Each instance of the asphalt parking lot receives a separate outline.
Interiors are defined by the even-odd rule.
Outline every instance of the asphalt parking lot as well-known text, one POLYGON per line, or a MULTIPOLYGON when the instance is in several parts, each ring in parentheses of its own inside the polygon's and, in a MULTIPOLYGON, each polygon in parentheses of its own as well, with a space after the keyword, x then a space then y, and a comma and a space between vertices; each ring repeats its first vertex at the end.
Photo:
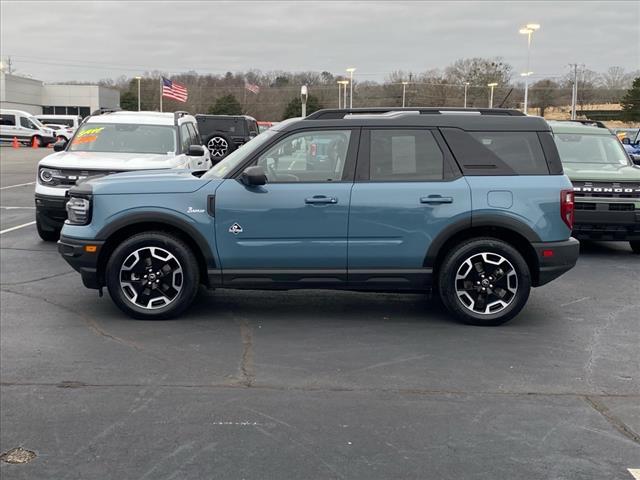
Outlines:
POLYGON ((425 296, 322 292, 280 292, 228 291, 202 292, 194 307, 180 319, 160 322, 136 321, 124 316, 109 299, 83 287, 79 276, 59 257, 55 244, 40 242, 33 224, 33 184, 37 160, 52 150, 0 147, 1 401, 0 452, 23 446, 38 456, 25 465, 0 464, 0 472, 5 479, 335 478, 540 479, 632 479, 629 468, 640 468, 640 259, 625 243, 585 243, 577 267, 555 282, 535 290, 523 312, 514 321, 497 328, 470 327, 457 323, 425 296))

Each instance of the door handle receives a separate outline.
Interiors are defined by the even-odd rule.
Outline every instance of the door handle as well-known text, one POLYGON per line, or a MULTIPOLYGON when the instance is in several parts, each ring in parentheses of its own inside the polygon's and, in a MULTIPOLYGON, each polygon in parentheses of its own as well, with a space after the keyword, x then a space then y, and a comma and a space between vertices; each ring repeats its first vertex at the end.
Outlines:
POLYGON ((440 204, 449 204, 453 203, 453 197, 444 197, 440 195, 428 195, 430 196, 420 198, 420 203, 425 204, 435 205, 440 204))
POLYGON ((305 203, 308 204, 336 204, 338 203, 338 199, 334 197, 329 197, 321 195, 315 195, 317 196, 310 197, 305 199, 305 203))

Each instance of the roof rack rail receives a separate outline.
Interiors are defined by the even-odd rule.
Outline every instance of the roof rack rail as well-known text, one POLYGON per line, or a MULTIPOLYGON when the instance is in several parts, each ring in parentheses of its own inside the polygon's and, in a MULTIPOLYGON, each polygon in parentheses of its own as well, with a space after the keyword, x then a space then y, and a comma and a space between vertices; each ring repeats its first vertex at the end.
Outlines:
POLYGON ((91 116, 95 115, 99 115, 121 111, 121 109, 119 108, 100 108, 90 113, 91 116))
POLYGON ((598 120, 584 119, 574 119, 572 120, 557 120, 555 121, 562 122, 568 122, 579 123, 586 126, 591 126, 599 128, 608 128, 603 122, 598 120))
POLYGON ((175 111, 174 114, 174 119, 175 125, 178 125, 178 122, 180 118, 186 115, 190 115, 190 113, 186 111, 175 111))
POLYGON ((341 119, 348 115, 352 118, 356 115, 369 115, 384 114, 390 112, 419 112, 419 114, 437 114, 460 113, 472 113, 476 115, 519 116, 525 116, 524 112, 514 109, 482 108, 443 107, 442 107, 369 107, 365 108, 341 109, 325 109, 319 110, 305 117, 305 120, 336 119, 341 119))

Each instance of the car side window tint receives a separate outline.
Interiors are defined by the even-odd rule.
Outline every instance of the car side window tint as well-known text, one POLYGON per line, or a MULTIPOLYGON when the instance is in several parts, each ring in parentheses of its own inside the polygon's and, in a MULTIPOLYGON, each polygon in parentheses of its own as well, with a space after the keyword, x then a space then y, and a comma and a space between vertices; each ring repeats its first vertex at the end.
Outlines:
POLYGON ((181 142, 182 150, 183 152, 187 152, 189 147, 191 144, 191 137, 189 132, 187 128, 187 124, 183 123, 180 128, 181 142))
POLYGON ((509 167, 518 175, 545 175, 549 174, 549 170, 538 135, 534 132, 495 132, 497 131, 485 132, 476 131, 468 133, 478 142, 478 149, 484 148, 489 150, 497 157, 509 167))
POLYGON ((415 181, 442 180, 444 175, 444 156, 437 143, 433 133, 429 130, 371 130, 370 141, 370 181, 415 181))
POLYGON ((186 123, 187 127, 189 131, 191 139, 191 144, 194 145, 199 145, 202 143, 199 136, 197 129, 196 129, 194 124, 190 123, 186 123))
POLYGON ((20 117, 20 125, 25 128, 33 130, 34 130, 38 129, 36 127, 28 118, 24 117, 20 117))
POLYGON ((10 114, 1 114, 0 117, 0 125, 9 126, 15 126, 15 116, 10 114))
POLYGON ((329 182, 342 180, 351 133, 349 130, 325 130, 321 131, 307 131, 294 134, 283 139, 270 149, 258 159, 257 164, 264 168, 269 183, 292 182, 329 182))

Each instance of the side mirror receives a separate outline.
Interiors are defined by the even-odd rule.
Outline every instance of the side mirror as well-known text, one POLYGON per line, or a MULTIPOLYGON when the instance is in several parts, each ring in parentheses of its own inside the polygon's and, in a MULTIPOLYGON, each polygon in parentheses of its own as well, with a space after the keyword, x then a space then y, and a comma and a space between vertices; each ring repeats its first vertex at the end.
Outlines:
POLYGON ((622 143, 626 145, 630 145, 631 143, 631 142, 630 138, 626 137, 622 139, 622 143))
POLYGON ((259 166, 252 166, 246 168, 241 175, 240 180, 244 185, 249 186, 259 186, 267 184, 267 178, 263 167, 259 166))
POLYGON ((65 140, 60 140, 56 142, 55 142, 53 146, 54 151, 57 152, 62 151, 66 148, 67 144, 67 141, 65 140))
POLYGON ((201 145, 194 145, 196 144, 188 146, 187 155, 190 156, 204 156, 205 154, 205 147, 201 145))

